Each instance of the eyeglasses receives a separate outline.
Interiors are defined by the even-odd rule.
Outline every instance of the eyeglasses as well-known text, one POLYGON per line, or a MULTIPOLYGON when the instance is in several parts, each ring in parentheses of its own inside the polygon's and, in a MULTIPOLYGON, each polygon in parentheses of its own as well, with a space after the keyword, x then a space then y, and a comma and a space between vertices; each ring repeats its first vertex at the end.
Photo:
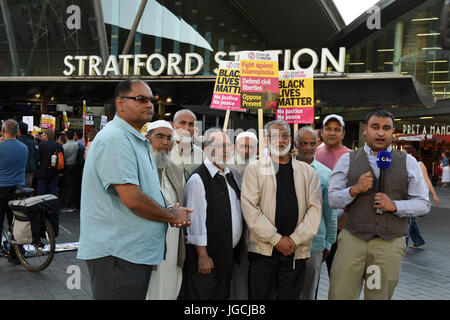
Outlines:
POLYGON ((153 105, 157 104, 158 101, 159 100, 154 97, 151 97, 139 95, 137 96, 120 96, 120 98, 131 99, 141 103, 146 104, 149 102, 153 105))
POLYGON ((167 142, 172 142, 172 136, 168 136, 160 134, 154 134, 156 135, 151 135, 151 137, 152 137, 159 141, 167 140, 167 142))
POLYGON ((289 140, 289 139, 291 136, 287 134, 280 135, 276 134, 273 134, 269 135, 269 137, 271 140, 279 140, 280 138, 285 141, 289 140))
POLYGON ((211 144, 210 146, 214 148, 220 148, 229 149, 233 147, 233 144, 229 143, 225 143, 223 144, 211 144))
POLYGON ((307 141, 302 141, 301 140, 300 145, 305 147, 309 145, 313 147, 316 146, 316 142, 314 141, 309 142, 307 141))

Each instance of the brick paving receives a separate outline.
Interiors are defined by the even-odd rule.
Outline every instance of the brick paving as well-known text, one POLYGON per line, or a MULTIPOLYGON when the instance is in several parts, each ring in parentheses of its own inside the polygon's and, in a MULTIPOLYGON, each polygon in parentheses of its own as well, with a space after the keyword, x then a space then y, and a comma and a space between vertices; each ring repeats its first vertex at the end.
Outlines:
MULTIPOLYGON (((441 207, 433 207, 429 215, 417 219, 421 232, 426 242, 423 249, 409 249, 403 261, 399 283, 394 294, 393 300, 450 300, 450 188, 438 188, 436 190, 441 201, 441 207)), ((0 258, 0 300, 34 300, 38 299, 45 300, 87 300, 92 299, 90 286, 86 264, 76 258, 76 251, 56 253, 50 266, 44 271, 37 273, 27 271, 20 265, 14 265, 8 262, 6 258, 0 258), (67 281, 70 275, 67 270, 70 265, 79 266, 81 273, 81 288, 69 290, 67 286, 67 281)), ((75 213, 62 213, 60 221, 61 227, 57 243, 74 242, 78 241, 79 231, 79 215, 75 213)), ((319 286, 318 300, 327 300, 329 280, 324 263, 319 286)))

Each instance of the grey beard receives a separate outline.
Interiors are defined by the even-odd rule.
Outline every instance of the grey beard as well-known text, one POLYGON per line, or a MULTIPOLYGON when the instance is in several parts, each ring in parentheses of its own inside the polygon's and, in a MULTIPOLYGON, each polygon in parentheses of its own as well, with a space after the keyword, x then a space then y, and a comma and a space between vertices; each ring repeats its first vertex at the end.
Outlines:
POLYGON ((282 151, 276 149, 270 145, 269 146, 270 154, 276 157, 281 157, 287 155, 289 152, 291 147, 291 143, 289 143, 289 144, 284 150, 280 150, 282 151))
POLYGON ((167 169, 169 165, 171 160, 170 155, 170 153, 162 152, 158 152, 152 148, 151 154, 154 159, 158 169, 167 169))

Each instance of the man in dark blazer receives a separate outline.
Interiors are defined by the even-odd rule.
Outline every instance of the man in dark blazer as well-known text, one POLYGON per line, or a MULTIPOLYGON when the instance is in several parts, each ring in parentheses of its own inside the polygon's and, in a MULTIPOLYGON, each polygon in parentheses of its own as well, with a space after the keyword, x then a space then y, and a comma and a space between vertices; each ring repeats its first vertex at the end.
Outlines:
POLYGON ((51 155, 56 151, 62 152, 64 155, 64 150, 62 146, 55 141, 55 135, 54 131, 50 129, 46 129, 41 137, 41 142, 38 146, 36 154, 36 165, 37 195, 41 195, 49 193, 58 196, 57 184, 58 174, 56 168, 52 167, 50 162, 51 160, 51 155))

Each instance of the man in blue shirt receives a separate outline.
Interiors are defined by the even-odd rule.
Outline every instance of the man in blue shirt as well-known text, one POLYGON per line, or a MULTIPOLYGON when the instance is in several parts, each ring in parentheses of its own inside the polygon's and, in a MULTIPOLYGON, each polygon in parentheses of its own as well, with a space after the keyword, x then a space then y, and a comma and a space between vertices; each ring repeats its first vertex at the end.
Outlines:
POLYGON ((8 205, 8 201, 13 197, 16 185, 25 185, 25 170, 27 162, 28 152, 27 147, 15 138, 19 129, 18 123, 14 120, 10 119, 4 122, 1 130, 3 139, 0 143, 0 226, 3 226, 4 215, 6 213, 9 224, 12 224, 13 214, 8 205))
POLYGON ((151 155, 149 142, 140 132, 143 125, 152 119, 154 112, 152 91, 146 83, 140 80, 126 80, 119 83, 115 91, 116 117, 98 133, 90 148, 84 169, 82 185, 78 258, 87 261, 93 295, 93 299, 145 299, 153 265, 160 264, 164 258, 166 249, 165 241, 168 222, 174 227, 190 226, 189 214, 193 211, 184 207, 165 208, 165 203, 160 187, 156 164, 151 155))
POLYGON ((337 223, 337 216, 335 211, 328 205, 328 189, 331 170, 319 162, 314 158, 316 147, 317 137, 315 132, 311 127, 307 126, 297 131, 295 138, 295 143, 298 153, 297 160, 303 161, 311 165, 316 171, 320 180, 322 195, 322 217, 318 232, 312 243, 311 254, 310 258, 306 262, 305 269, 305 278, 302 291, 300 298, 302 300, 314 300, 317 296, 317 291, 321 269, 322 262, 325 261, 332 245, 336 241, 337 223))

